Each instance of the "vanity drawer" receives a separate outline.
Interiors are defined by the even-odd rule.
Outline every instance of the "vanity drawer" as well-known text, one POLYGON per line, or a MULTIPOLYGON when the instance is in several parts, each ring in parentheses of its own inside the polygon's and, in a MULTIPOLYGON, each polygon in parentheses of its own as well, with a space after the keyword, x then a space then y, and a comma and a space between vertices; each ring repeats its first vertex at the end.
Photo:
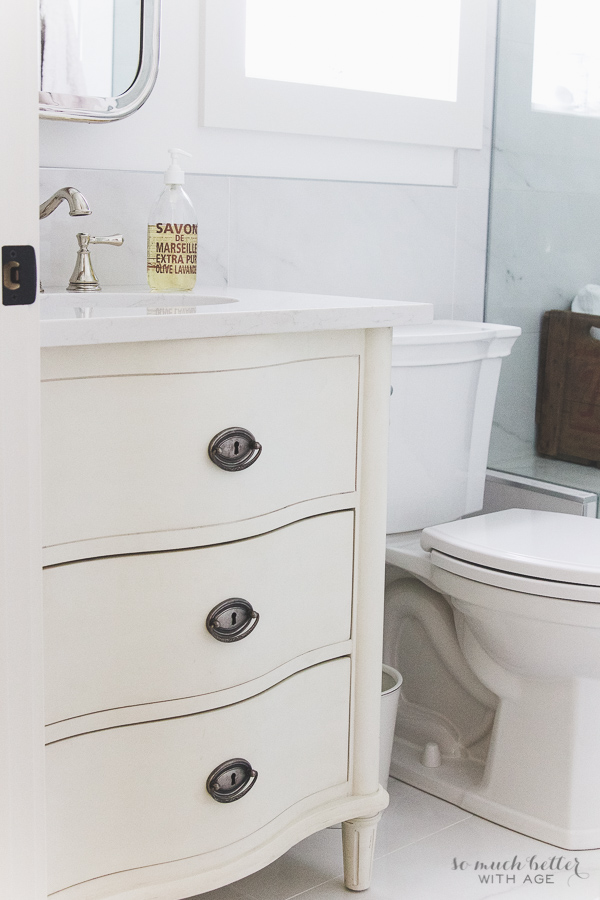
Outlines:
MULTIPOLYGON (((257 537, 205 548, 107 558, 61 565, 44 570, 46 720, 48 724, 92 712, 204 694, 245 683, 308 651, 350 639, 351 624, 354 522, 353 510, 309 518, 257 537), (212 609, 231 597, 247 600, 259 616, 256 626, 241 639, 231 642, 219 640, 207 628, 207 618, 212 609)), ((224 611, 217 624, 228 626, 237 611, 242 625, 245 612, 233 603, 231 612, 224 611)))
POLYGON ((46 747, 47 821, 49 872, 49 893, 110 873, 187 858, 229 845, 256 831, 300 800, 318 793, 346 782, 348 777, 350 660, 342 658, 307 669, 252 699, 212 712, 104 730, 56 742, 46 747), (206 790, 207 777, 222 763, 233 758, 245 758, 259 775, 249 792, 234 802, 216 802, 206 790))
POLYGON ((308 500, 356 490, 356 472, 359 359, 354 355, 227 371, 175 374, 72 378, 42 382, 42 423, 44 546, 109 536, 182 529, 240 521, 308 500), (233 426, 248 429, 263 448, 257 460, 243 471, 225 471, 210 460, 207 450, 214 436, 233 426))

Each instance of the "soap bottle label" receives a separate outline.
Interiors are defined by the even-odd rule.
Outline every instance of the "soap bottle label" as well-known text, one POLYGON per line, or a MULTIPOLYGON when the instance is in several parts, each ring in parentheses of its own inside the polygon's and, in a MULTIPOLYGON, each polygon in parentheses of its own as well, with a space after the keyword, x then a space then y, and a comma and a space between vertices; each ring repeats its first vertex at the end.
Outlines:
POLYGON ((148 280, 150 288, 155 291, 189 291, 195 286, 197 265, 197 224, 156 223, 148 226, 148 239, 147 256, 148 280))

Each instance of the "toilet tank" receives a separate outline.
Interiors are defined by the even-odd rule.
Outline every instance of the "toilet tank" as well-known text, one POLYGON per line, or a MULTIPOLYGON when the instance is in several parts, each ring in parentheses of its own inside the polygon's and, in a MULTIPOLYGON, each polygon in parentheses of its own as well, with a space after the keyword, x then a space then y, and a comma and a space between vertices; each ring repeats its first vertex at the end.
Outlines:
POLYGON ((394 329, 393 335, 388 476, 388 510, 387 533, 411 531, 453 520, 482 508, 490 435, 502 357, 507 356, 520 332, 518 327, 485 323, 438 320, 426 325, 403 326, 394 329))

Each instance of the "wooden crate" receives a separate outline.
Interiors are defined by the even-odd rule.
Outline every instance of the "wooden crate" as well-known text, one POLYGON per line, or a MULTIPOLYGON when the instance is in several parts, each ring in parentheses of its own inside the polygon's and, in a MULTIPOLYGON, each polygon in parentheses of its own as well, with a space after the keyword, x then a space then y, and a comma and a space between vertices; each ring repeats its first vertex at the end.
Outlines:
POLYGON ((592 336, 589 329, 597 329, 600 337, 600 316, 553 310, 545 313, 542 322, 536 408, 537 441, 536 448, 540 455, 586 464, 600 464, 600 341, 592 336))

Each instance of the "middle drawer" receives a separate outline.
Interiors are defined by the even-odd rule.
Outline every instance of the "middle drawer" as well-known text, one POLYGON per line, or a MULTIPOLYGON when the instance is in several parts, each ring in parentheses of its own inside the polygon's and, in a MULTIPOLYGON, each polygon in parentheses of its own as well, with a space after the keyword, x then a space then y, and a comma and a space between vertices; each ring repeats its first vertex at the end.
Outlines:
POLYGON ((309 518, 258 537, 204 548, 106 558, 60 565, 44 570, 46 724, 99 711, 211 693, 248 682, 309 651, 349 639, 351 626, 354 520, 353 511, 343 511, 309 518), (242 598, 260 617, 244 627, 245 609, 234 603, 216 618, 221 637, 241 622, 243 638, 230 642, 220 640, 207 629, 208 614, 225 600, 242 598))

